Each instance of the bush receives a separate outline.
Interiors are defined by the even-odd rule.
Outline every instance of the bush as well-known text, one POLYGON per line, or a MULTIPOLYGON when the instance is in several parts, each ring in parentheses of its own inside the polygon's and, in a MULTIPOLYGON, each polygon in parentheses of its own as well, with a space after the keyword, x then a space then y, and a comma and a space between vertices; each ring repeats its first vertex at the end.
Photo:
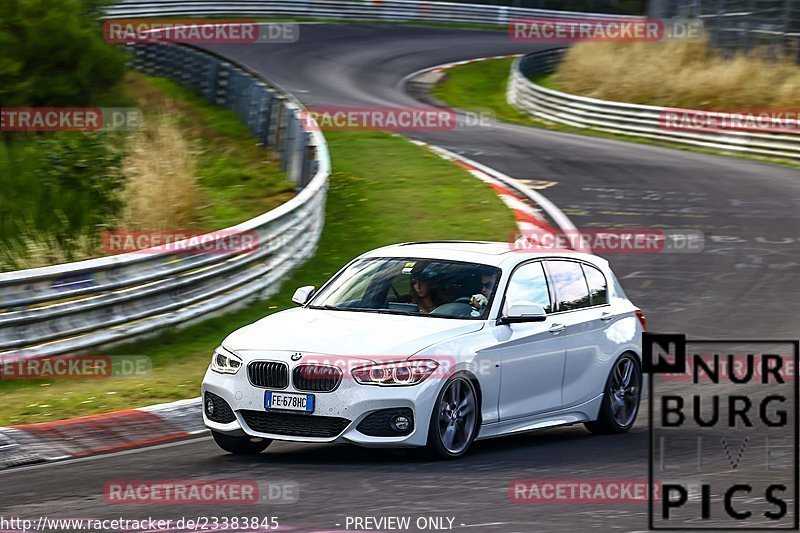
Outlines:
POLYGON ((33 232, 50 236, 69 252, 70 244, 79 237, 94 234, 97 227, 117 217, 122 207, 120 194, 125 182, 121 170, 123 154, 109 143, 108 134, 64 132, 38 138, 0 144, 0 240, 13 248, 33 232))

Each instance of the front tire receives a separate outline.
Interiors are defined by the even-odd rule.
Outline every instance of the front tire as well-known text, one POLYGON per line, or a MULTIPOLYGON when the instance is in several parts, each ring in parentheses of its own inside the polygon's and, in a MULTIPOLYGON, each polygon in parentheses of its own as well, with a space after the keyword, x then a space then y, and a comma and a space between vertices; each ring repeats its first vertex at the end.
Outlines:
POLYGON ((459 458, 466 454, 477 434, 479 427, 479 409, 477 392, 474 385, 470 379, 463 375, 458 375, 449 379, 438 395, 432 414, 428 432, 427 447, 431 455, 436 459, 454 459, 459 458))
POLYGON ((272 439, 266 439, 254 440, 255 438, 247 436, 232 436, 217 432, 212 430, 211 433, 217 445, 223 450, 232 454, 239 455, 253 455, 261 453, 272 443, 272 439))
POLYGON ((615 363, 606 383, 599 415, 596 421, 585 423, 586 428, 594 434, 619 434, 628 432, 634 424, 639 408, 642 385, 642 374, 639 360, 635 355, 625 353, 615 363))

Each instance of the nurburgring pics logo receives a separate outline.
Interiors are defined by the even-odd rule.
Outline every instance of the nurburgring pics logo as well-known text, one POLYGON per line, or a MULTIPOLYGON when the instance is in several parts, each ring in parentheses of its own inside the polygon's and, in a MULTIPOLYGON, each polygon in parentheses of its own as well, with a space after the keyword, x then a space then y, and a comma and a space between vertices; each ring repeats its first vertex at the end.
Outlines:
POLYGON ((671 40, 692 41, 701 41, 704 37, 703 23, 697 19, 654 19, 599 17, 589 18, 569 18, 542 17, 539 18, 513 19, 509 25, 509 36, 512 41, 558 43, 565 43, 585 41, 598 42, 658 42, 671 40))
POLYGON ((800 522, 797 511, 798 469, 798 378, 796 372, 800 350, 799 341, 759 340, 687 340, 683 335, 645 333, 643 337, 643 371, 648 374, 649 458, 650 492, 659 486, 662 496, 659 504, 651 497, 649 508, 649 529, 687 530, 753 528, 798 529, 800 522), (691 388, 684 382, 669 377, 691 375, 691 388), (686 480, 689 476, 699 481, 694 491, 686 480), (791 371, 784 366, 791 360, 791 371))
POLYGON ((135 108, 116 107, 100 108, 68 107, 5 107, 0 110, 0 131, 15 132, 30 131, 134 131, 141 128, 143 120, 142 110, 135 108))
POLYGON ((146 254, 216 254, 249 253, 253 252, 259 247, 259 237, 255 231, 244 231, 224 230, 209 232, 203 232, 187 230, 129 231, 115 230, 102 233, 103 248, 107 254, 131 253, 146 254))
POLYGON ((646 228, 626 229, 605 229, 563 230, 555 232, 547 229, 538 228, 530 230, 512 232, 508 245, 512 251, 534 253, 549 250, 567 250, 590 253, 700 253, 704 247, 704 234, 699 230, 667 230, 646 228))
POLYGON ((104 22, 103 33, 106 41, 113 44, 134 43, 152 43, 163 42, 199 44, 204 43, 292 43, 298 41, 300 25, 292 22, 270 23, 260 23, 254 20, 246 19, 216 20, 194 19, 109 19, 104 22))

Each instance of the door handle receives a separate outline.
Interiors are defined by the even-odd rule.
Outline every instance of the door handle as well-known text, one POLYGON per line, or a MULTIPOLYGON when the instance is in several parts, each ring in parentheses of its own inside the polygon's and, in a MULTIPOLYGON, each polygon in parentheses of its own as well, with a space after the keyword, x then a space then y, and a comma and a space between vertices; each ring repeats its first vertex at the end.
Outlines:
POLYGON ((608 321, 612 319, 613 317, 613 315, 611 313, 607 312, 602 312, 600 316, 600 320, 604 321, 608 321))
POLYGON ((562 324, 554 324, 550 326, 549 331, 550 332, 554 334, 556 334, 560 333, 565 330, 566 326, 562 324))

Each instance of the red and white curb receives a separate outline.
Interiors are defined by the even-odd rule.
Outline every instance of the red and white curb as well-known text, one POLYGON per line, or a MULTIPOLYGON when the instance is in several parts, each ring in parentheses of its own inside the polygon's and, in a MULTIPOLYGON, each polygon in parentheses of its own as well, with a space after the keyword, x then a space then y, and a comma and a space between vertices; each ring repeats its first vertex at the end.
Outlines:
POLYGON ((513 178, 496 170, 446 149, 417 140, 411 140, 415 144, 428 148, 441 157, 454 163, 468 171, 472 175, 490 185, 502 200, 514 214, 518 229, 523 233, 534 231, 543 231, 553 234, 560 232, 576 232, 577 228, 571 221, 556 205, 541 194, 513 178))
POLYGON ((401 81, 401 86, 406 84, 410 80, 427 73, 441 73, 451 68, 468 64, 481 62, 490 60, 503 59, 515 59, 523 56, 525 54, 508 54, 504 55, 499 55, 476 58, 446 63, 418 70, 403 77, 401 81))
POLYGON ((413 81, 428 86, 436 85, 444 75, 446 70, 455 67, 489 60, 502 59, 510 59, 522 57, 525 54, 512 54, 506 55, 489 56, 447 63, 421 69, 413 72, 407 75, 402 78, 399 85, 406 88, 413 81))
POLYGON ((0 428, 0 469, 28 464, 61 460, 120 450, 179 439, 204 432, 200 397, 142 408, 87 416, 64 420, 0 428))

